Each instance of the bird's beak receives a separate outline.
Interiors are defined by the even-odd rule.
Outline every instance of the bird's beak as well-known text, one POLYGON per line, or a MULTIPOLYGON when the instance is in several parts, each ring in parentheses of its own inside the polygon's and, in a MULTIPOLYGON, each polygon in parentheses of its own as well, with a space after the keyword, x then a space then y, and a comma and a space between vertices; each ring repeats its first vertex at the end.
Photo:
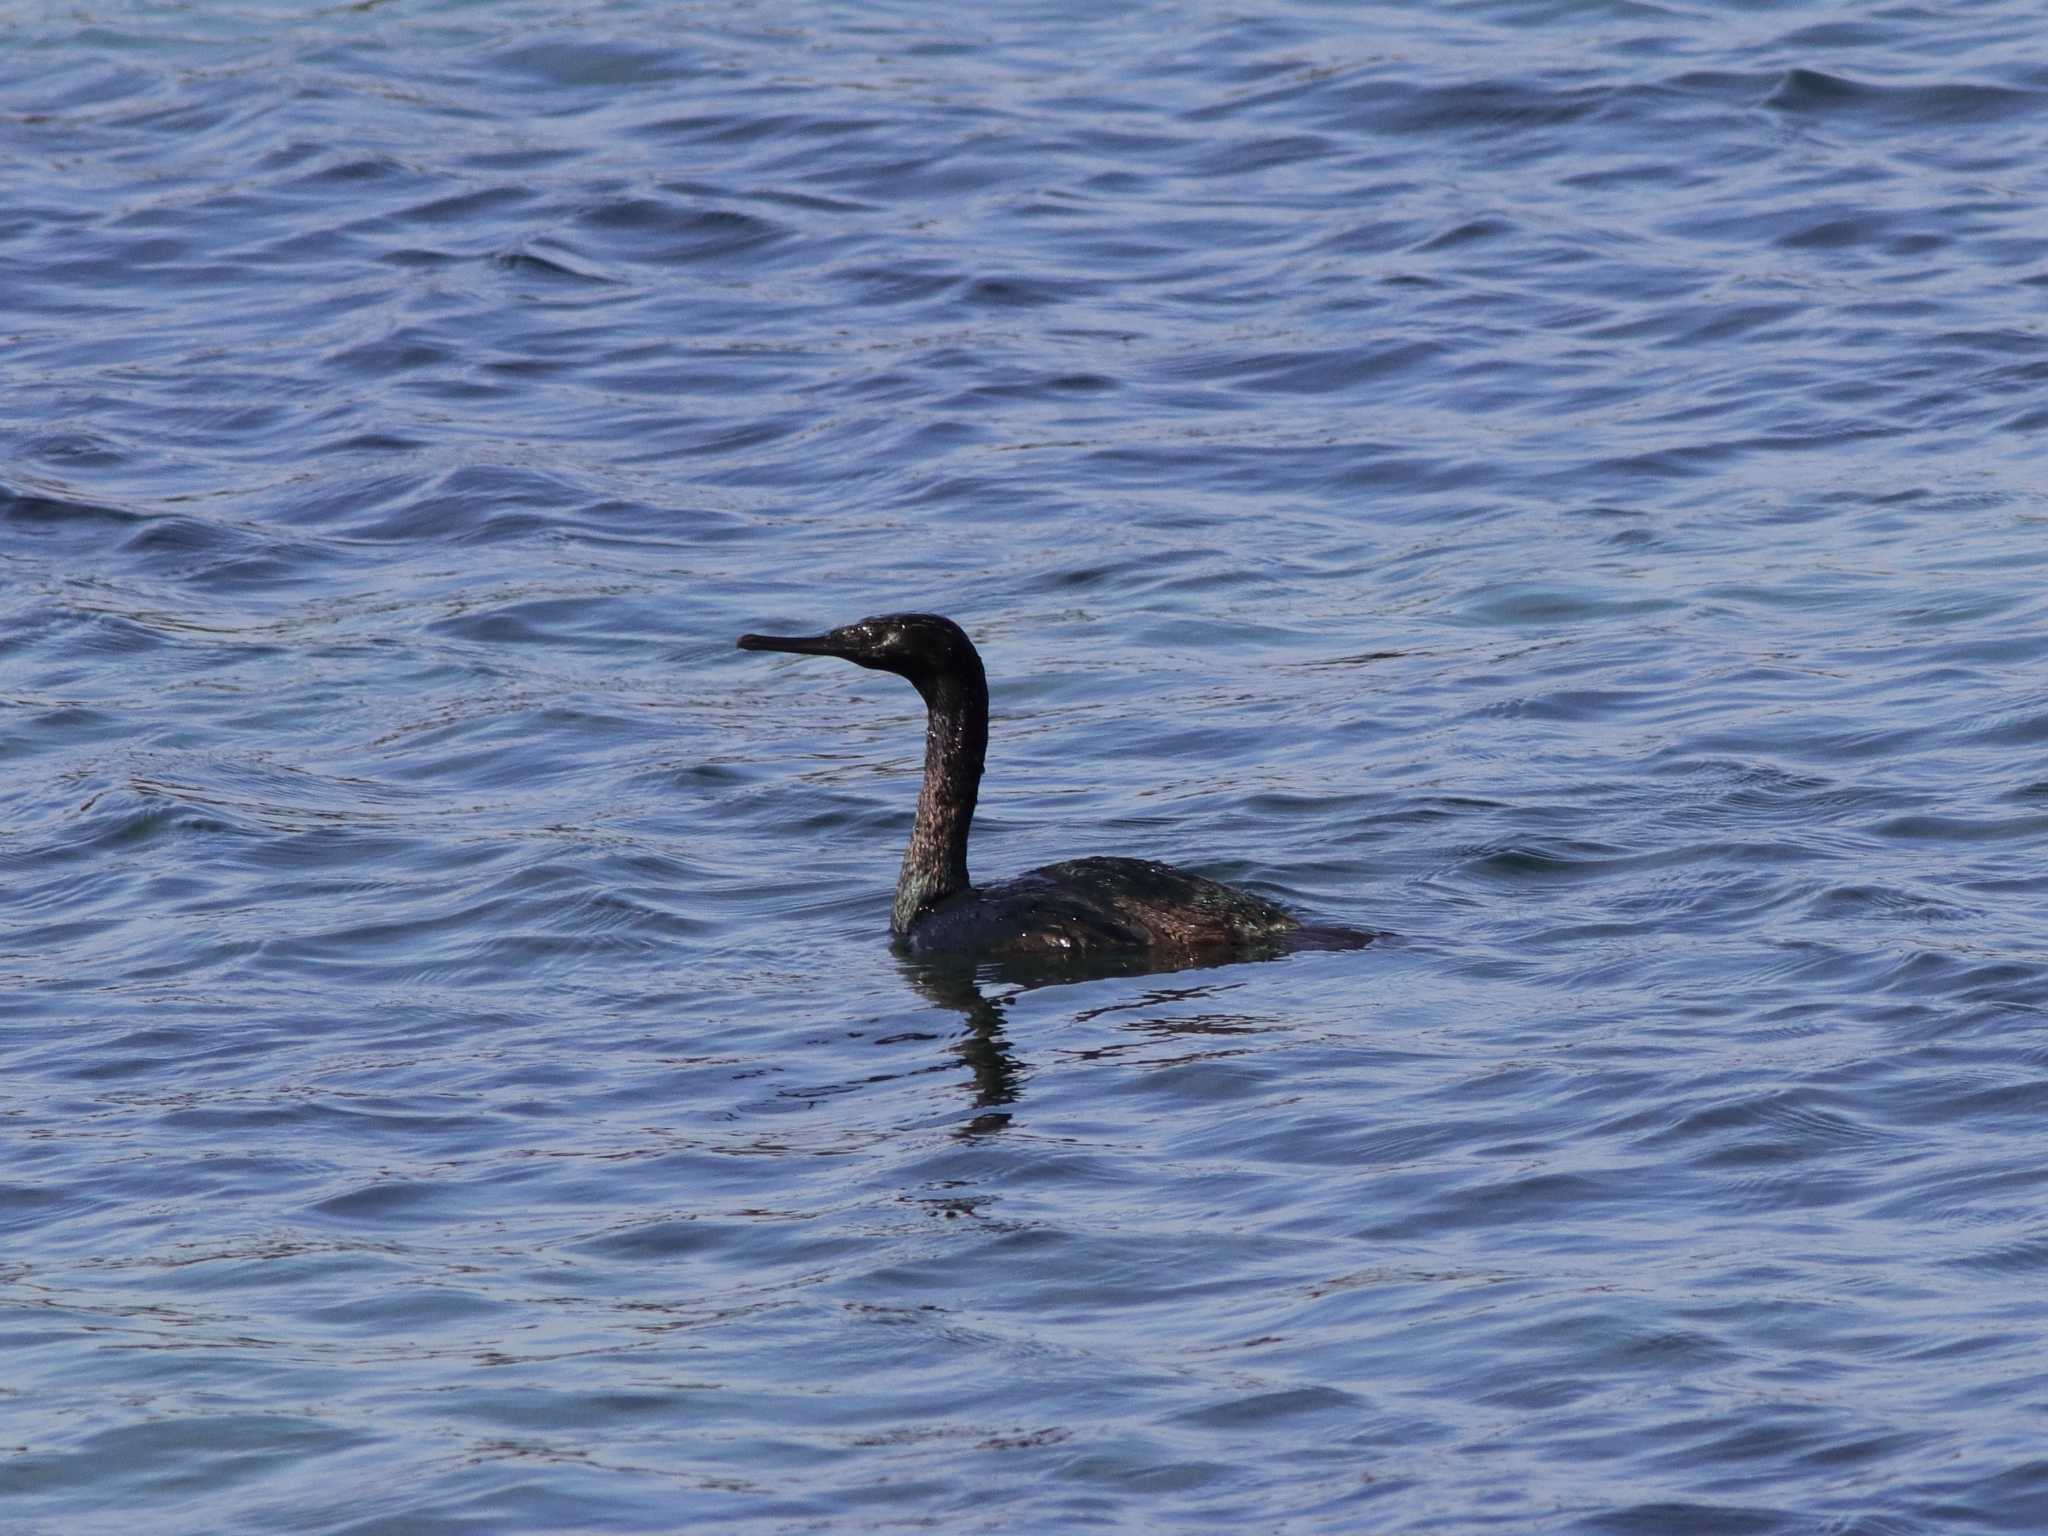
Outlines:
POLYGON ((846 658, 850 655, 848 649, 836 631, 814 636, 783 636, 744 634, 737 640, 737 648, 745 650, 783 652, 823 655, 846 658))

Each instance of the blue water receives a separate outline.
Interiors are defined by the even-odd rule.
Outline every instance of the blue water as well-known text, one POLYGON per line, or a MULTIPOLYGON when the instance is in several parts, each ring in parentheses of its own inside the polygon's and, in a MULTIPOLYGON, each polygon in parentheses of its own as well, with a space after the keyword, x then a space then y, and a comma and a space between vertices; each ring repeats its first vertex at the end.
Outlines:
POLYGON ((0 71, 0 1526, 19 1534, 1039 1531, 1902 1535, 2048 1531, 2048 42, 2038 4, 1094 4, 177 6, 114 0, 15 15, 0 71), (886 912, 922 747, 917 697, 896 678, 732 643, 906 606, 950 612, 983 646, 997 715, 973 863, 985 877, 1097 851, 1165 857, 1389 938, 1366 951, 1039 987, 930 974, 891 956, 886 912))

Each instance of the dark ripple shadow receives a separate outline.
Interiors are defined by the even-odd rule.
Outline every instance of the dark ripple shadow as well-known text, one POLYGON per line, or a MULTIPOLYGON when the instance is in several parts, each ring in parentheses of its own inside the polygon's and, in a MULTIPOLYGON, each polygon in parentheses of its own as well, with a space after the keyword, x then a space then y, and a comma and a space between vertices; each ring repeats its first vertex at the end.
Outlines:
POLYGON ((2044 101, 2041 93, 1982 83, 1896 86, 1873 84, 1804 67, 1788 70, 1763 103, 1775 111, 1827 119, 1864 120, 1886 126, 1938 130, 1957 124, 1995 122, 2039 113, 2044 101))

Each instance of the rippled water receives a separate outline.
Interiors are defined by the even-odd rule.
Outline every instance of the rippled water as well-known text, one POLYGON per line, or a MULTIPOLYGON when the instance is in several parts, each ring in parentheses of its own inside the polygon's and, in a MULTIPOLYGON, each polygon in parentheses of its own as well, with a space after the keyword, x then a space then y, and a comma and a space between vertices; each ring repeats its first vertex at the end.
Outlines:
POLYGON ((1194 5, 549 4, 31 8, 0 48, 0 870, 0 1522, 21 1533, 1057 1530, 1935 1534, 2048 1529, 2048 886, 2048 502, 2048 58, 2038 6, 1194 5), (909 967, 883 941, 921 743, 916 697, 893 677, 732 651, 732 638, 915 605, 952 612, 984 646, 998 715, 974 858, 988 876, 1088 851, 1163 856, 1394 938, 1368 951, 1032 988, 909 967))

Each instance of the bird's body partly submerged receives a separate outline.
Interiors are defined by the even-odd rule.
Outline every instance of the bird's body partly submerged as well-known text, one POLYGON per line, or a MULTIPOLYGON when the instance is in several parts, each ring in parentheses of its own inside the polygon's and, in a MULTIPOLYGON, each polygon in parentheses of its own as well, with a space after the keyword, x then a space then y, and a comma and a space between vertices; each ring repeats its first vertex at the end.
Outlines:
POLYGON ((914 952, 986 951, 1015 956, 1149 949, 1180 951, 1257 947, 1280 943, 1301 925, 1283 908, 1232 887, 1152 860, 1097 856, 1047 865, 998 884, 958 893, 923 912, 904 937, 914 952))
POLYGON ((875 616, 812 637, 742 635, 739 648, 827 655, 903 676, 917 688, 929 708, 923 784, 892 907, 891 930, 899 944, 919 955, 971 954, 1020 959, 1141 952, 1184 957, 1364 945, 1372 935, 1340 929, 1304 926, 1283 908, 1231 886, 1150 860, 1096 856, 1049 865, 996 885, 974 887, 967 874, 966 849, 986 754, 989 694, 979 653, 959 626, 938 615, 909 613, 875 616))

